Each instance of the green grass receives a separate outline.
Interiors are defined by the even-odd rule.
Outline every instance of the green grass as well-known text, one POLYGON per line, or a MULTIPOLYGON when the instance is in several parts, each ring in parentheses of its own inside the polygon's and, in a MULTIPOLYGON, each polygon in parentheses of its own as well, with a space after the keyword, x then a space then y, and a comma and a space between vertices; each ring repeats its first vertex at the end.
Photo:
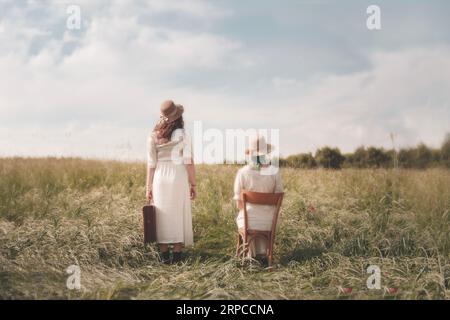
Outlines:
POLYGON ((0 299, 170 299, 270 299, 450 299, 450 171, 445 169, 419 170, 359 170, 349 169, 338 171, 282 169, 286 192, 276 240, 274 272, 268 272, 253 263, 244 265, 234 258, 236 231, 234 219, 236 214, 231 197, 236 166, 198 166, 198 197, 193 206, 195 247, 188 251, 189 259, 181 265, 167 266, 158 263, 155 247, 142 245, 141 208, 144 203, 145 165, 141 163, 127 163, 72 159, 0 159, 0 299), (382 272, 382 288, 400 288, 395 295, 379 290, 367 290, 367 266, 378 264, 382 272), (73 264, 80 265, 82 289, 78 291, 66 289, 66 268, 73 264), (339 287, 353 287, 352 294, 341 294, 339 287))

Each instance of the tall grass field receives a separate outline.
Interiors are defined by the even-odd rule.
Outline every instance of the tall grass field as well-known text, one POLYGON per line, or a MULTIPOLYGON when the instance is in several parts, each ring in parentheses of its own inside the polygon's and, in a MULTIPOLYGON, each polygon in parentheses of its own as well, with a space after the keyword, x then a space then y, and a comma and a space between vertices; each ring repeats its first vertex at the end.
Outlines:
POLYGON ((75 159, 34 159, 8 158, 0 160, 0 299, 450 299, 450 171, 445 169, 414 170, 382 169, 307 170, 282 168, 282 176, 286 192, 276 237, 274 270, 270 272, 254 262, 235 258, 236 234, 236 211, 232 198, 233 182, 238 166, 197 166, 198 197, 193 204, 195 247, 187 249, 187 259, 178 265, 162 265, 158 260, 156 247, 143 245, 142 207, 145 203, 145 164, 75 159), (67 268, 72 265, 79 266, 81 288, 72 290, 67 287, 67 268), (381 289, 367 287, 368 267, 375 265, 380 268, 381 289))

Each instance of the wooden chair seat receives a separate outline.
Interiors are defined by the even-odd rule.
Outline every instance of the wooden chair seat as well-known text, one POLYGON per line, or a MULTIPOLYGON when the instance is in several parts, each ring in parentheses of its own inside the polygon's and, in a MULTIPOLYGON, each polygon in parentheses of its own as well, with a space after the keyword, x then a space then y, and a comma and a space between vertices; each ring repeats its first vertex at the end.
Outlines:
MULTIPOLYGON (((246 231, 247 233, 247 235, 259 235, 267 237, 270 237, 271 233, 271 231, 263 230, 255 230, 249 229, 246 231)), ((240 227, 239 232, 242 236, 245 232, 245 230, 242 228, 241 229, 240 227)))

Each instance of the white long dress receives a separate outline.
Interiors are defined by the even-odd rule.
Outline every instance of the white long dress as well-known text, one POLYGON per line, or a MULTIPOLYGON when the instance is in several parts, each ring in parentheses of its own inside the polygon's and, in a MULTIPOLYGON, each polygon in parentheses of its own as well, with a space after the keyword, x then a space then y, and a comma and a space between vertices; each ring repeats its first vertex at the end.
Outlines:
POLYGON ((190 140, 184 130, 178 129, 174 133, 171 141, 160 145, 156 144, 156 139, 153 134, 149 136, 148 145, 148 164, 149 168, 156 168, 154 176, 152 189, 153 193, 153 201, 156 208, 156 226, 157 242, 165 244, 178 243, 184 243, 185 247, 193 244, 193 235, 191 205, 190 194, 187 171, 185 165, 192 162, 192 152, 190 140))

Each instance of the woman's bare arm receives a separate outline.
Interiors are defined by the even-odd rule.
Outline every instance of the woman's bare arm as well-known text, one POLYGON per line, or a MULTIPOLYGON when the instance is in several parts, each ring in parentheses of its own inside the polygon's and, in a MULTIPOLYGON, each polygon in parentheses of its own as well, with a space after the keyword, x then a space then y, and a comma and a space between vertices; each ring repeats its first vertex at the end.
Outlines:
POLYGON ((155 170, 155 168, 151 168, 149 165, 147 169, 146 189, 146 194, 147 198, 149 201, 151 200, 153 196, 152 193, 152 187, 155 170))
POLYGON ((192 200, 195 199, 196 195, 196 184, 195 167, 193 162, 192 160, 190 164, 185 164, 186 169, 188 174, 188 179, 190 186, 190 195, 192 200))

